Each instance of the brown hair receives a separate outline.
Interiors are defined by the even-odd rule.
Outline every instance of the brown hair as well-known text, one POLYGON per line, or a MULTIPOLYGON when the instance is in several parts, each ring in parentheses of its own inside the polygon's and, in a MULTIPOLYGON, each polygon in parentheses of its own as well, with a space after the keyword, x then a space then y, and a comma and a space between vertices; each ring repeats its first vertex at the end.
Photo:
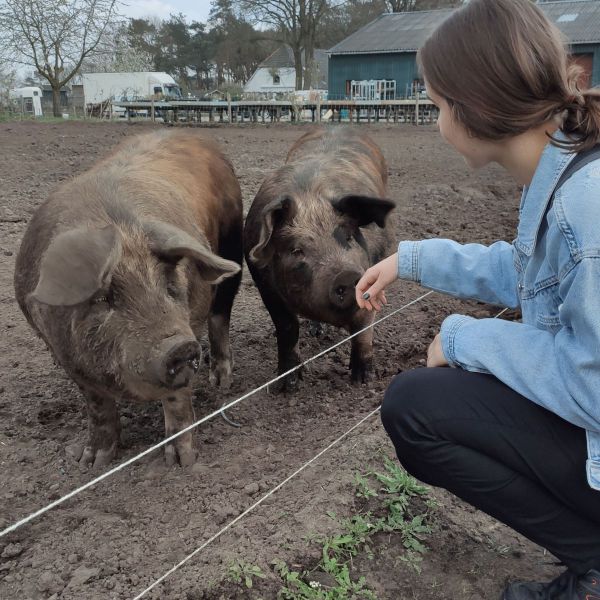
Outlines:
POLYGON ((546 17, 540 8, 530 0, 472 0, 454 12, 432 33, 418 53, 418 63, 427 84, 450 104, 454 118, 466 128, 472 136, 483 139, 497 140, 517 135, 542 124, 559 115, 565 116, 561 127, 568 141, 560 141, 550 136, 554 145, 577 152, 588 149, 600 141, 600 90, 580 90, 577 82, 583 71, 579 65, 570 64, 562 34, 546 17))

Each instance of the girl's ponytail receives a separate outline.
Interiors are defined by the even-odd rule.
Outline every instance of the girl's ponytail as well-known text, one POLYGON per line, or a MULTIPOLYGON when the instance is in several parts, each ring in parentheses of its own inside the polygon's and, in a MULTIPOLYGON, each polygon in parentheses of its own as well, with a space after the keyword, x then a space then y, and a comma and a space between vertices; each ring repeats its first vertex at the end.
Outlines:
POLYGON ((581 152, 589 149, 600 142, 600 89, 593 88, 581 91, 578 86, 577 82, 583 70, 578 65, 570 65, 568 72, 568 85, 566 102, 563 106, 565 113, 562 130, 569 138, 568 142, 556 144, 573 152, 581 152))

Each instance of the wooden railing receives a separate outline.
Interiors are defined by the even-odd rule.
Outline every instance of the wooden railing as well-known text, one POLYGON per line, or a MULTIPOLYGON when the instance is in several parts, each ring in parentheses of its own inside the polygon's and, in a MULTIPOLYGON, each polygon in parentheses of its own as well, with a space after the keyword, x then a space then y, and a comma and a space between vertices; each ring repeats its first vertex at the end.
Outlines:
POLYGON ((405 99, 375 101, 351 100, 336 100, 300 102, 278 100, 272 101, 206 101, 198 100, 113 102, 109 109, 113 115, 120 111, 127 119, 138 118, 161 119, 166 122, 184 122, 191 123, 214 122, 228 123, 302 122, 393 122, 422 124, 435 122, 437 118, 437 107, 427 98, 411 98, 405 99))

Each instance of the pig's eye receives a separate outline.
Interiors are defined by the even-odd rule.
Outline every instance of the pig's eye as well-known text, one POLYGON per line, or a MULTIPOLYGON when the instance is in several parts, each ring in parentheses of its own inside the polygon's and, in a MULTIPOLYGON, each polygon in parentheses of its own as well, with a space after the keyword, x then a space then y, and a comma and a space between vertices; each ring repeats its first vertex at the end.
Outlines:
POLYGON ((291 250, 291 254, 296 257, 300 257, 304 255, 304 253, 302 249, 300 248, 295 248, 291 250))
POLYGON ((90 300, 93 305, 111 305, 113 301, 113 296, 111 290, 99 293, 90 300))
POLYGON ((173 283, 168 283, 167 286, 167 292, 170 297, 177 299, 180 295, 179 290, 175 284, 173 283))

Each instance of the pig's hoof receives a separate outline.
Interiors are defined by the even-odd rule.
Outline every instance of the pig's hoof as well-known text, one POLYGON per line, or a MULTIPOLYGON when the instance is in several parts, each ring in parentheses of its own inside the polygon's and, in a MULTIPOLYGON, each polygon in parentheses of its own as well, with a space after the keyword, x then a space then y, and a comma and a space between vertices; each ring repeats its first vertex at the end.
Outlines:
POLYGON ((66 448, 66 453, 79 463, 80 466, 86 468, 90 466, 94 468, 98 468, 106 466, 113 460, 116 455, 117 449, 117 443, 116 442, 105 448, 96 448, 90 445, 75 444, 71 445, 66 448))
POLYGON ((190 466, 196 462, 196 451, 190 447, 177 447, 173 444, 167 444, 165 447, 165 462, 168 467, 172 467, 179 464, 183 467, 190 466))
POLYGON ((324 332, 324 327, 322 323, 317 321, 310 321, 309 330, 309 335, 313 337, 320 337, 324 332))
POLYGON ((270 384, 268 388, 269 392, 274 394, 289 393, 293 393, 297 391, 301 377, 298 371, 297 371, 284 378, 278 380, 272 384, 270 384))
POLYGON ((230 361, 223 361, 211 366, 209 374, 209 381, 212 386, 217 386, 224 390, 228 390, 232 384, 232 365, 230 361))
POLYGON ((351 379, 354 384, 363 384, 369 382, 373 377, 373 369, 371 364, 367 363, 363 363, 356 365, 351 365, 351 379))

